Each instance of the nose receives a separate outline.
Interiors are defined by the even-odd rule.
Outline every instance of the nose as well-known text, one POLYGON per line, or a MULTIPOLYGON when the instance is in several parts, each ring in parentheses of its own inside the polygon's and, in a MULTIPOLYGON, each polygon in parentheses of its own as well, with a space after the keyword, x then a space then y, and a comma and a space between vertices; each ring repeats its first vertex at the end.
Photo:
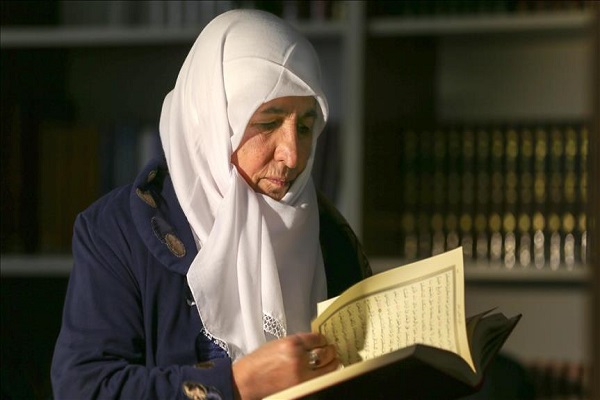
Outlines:
POLYGON ((284 164, 287 168, 293 169, 297 167, 298 163, 298 136, 296 122, 287 120, 281 127, 280 134, 277 139, 277 144, 275 152, 275 160, 284 164))

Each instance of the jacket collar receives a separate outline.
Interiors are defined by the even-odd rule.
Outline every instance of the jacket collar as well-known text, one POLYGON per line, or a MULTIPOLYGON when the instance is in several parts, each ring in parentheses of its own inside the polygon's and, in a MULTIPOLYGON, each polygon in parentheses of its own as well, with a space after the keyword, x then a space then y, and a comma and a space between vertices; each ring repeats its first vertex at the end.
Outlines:
POLYGON ((136 178, 130 194, 130 208, 136 228, 149 251, 164 265, 169 269, 180 274, 185 275, 197 253, 197 249, 190 226, 177 200, 168 171, 164 156, 151 161, 136 178))

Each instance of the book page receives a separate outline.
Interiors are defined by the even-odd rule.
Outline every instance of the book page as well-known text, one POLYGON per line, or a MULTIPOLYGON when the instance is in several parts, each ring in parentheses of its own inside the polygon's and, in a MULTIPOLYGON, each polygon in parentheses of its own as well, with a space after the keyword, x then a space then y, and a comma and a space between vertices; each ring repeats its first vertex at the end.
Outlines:
POLYGON ((331 343, 336 343, 341 361, 345 366, 373 358, 418 343, 437 347, 459 354, 474 369, 466 334, 464 311, 464 278, 462 249, 459 248, 440 255, 378 274, 353 286, 337 298, 328 300, 329 306, 312 322, 313 331, 318 331, 325 335, 331 343))

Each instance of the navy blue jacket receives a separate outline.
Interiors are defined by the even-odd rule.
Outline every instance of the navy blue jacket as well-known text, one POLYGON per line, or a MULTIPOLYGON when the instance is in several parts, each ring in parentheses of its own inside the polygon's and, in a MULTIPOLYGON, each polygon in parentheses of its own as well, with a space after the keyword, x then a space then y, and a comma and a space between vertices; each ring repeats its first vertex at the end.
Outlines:
MULTIPOLYGON (((55 399, 121 398, 126 399, 171 399, 190 398, 233 399, 231 361, 223 350, 201 334, 201 322, 186 281, 186 273, 197 251, 189 225, 177 201, 165 163, 164 158, 150 163, 132 185, 118 188, 100 199, 78 216, 74 226, 73 247, 74 263, 66 296, 61 330, 56 344, 51 371, 55 399)), ((370 268, 351 229, 332 205, 319 195, 320 238, 326 269, 329 296, 335 296, 354 283, 371 274, 370 268)))

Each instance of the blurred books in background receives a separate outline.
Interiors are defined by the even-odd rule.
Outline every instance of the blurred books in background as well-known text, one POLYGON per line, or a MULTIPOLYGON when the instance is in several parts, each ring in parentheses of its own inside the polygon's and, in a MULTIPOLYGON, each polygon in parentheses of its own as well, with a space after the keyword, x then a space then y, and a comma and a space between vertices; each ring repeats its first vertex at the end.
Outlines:
POLYGON ((10 210, 10 218, 3 218, 3 252, 17 251, 53 253, 70 253, 73 222, 77 215, 102 195, 115 188, 132 182, 143 166, 152 158, 160 155, 162 151, 157 129, 134 122, 118 123, 107 129, 66 122, 43 122, 39 126, 36 140, 27 143, 29 154, 36 152, 38 157, 30 157, 29 161, 21 156, 17 157, 14 152, 9 161, 16 166, 8 170, 3 176, 12 189, 3 200, 3 210, 10 210), (26 170, 18 165, 29 165, 26 170), (30 203, 19 199, 31 199, 30 203))
POLYGON ((66 25, 88 25, 105 26, 113 28, 140 27, 149 27, 165 29, 184 29, 190 27, 195 28, 204 26, 216 16, 229 10, 242 8, 251 9, 263 9, 290 21, 314 20, 318 21, 344 18, 345 12, 345 6, 344 2, 328 0, 314 0, 310 1, 290 0, 280 1, 258 0, 146 0, 143 1, 115 1, 103 2, 71 1, 66 2, 62 5, 61 16, 62 23, 66 25))
POLYGON ((459 246, 463 247, 466 259, 481 265, 530 268, 571 269, 586 263, 587 245, 586 223, 588 128, 580 124, 440 127, 429 130, 407 129, 397 133, 394 145, 397 149, 396 166, 389 165, 380 173, 388 178, 380 185, 388 187, 400 197, 380 198, 377 181, 366 185, 366 203, 370 205, 365 212, 365 245, 370 253, 398 256, 410 260, 424 258, 459 246))

